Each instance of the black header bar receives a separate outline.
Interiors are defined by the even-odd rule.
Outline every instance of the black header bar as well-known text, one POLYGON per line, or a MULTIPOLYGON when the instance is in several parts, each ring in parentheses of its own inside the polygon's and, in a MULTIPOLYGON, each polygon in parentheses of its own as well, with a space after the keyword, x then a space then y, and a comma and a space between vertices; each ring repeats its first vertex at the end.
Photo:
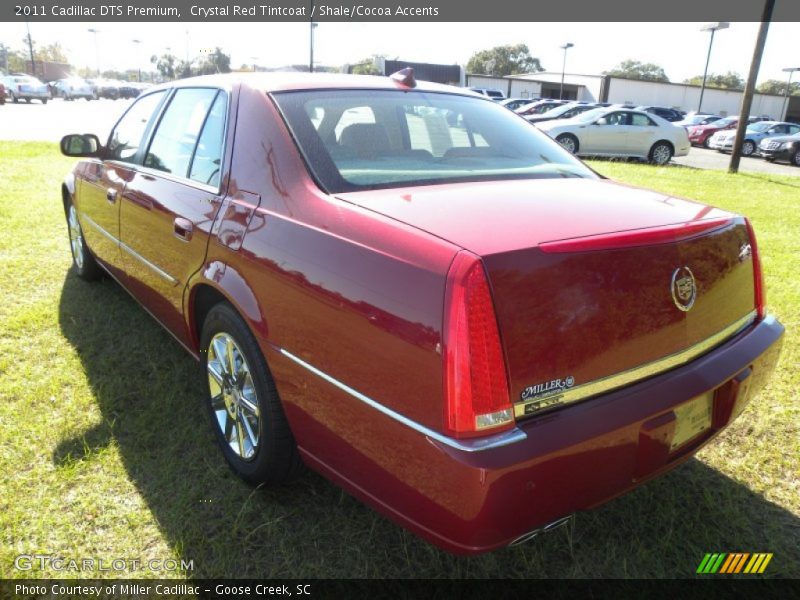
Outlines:
MULTIPOLYGON (((94 21, 117 22, 289 22, 293 21, 346 22, 597 22, 600 28, 603 22, 637 22, 760 21, 764 0, 670 0, 666 2, 647 0, 617 0, 560 2, 551 0, 350 0, 329 1, 324 0, 141 0, 118 3, 113 0, 3 0, 0 15, 2 21, 90 22, 94 21)), ((800 21, 800 0, 777 0, 773 16, 774 21, 800 21)))

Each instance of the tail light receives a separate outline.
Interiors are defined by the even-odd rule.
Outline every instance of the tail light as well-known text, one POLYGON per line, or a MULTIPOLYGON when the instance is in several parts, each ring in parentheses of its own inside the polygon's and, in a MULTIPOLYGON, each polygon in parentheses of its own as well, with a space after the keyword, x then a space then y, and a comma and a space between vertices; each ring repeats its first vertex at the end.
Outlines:
POLYGON ((483 265, 478 257, 466 251, 461 251, 456 256, 449 270, 445 295, 443 364, 444 368, 445 430, 454 437, 470 437, 512 428, 514 423, 513 408, 510 400, 508 382, 495 312, 483 265))
POLYGON ((754 230, 749 219, 745 219, 749 236, 752 260, 754 278, 755 304, 757 310, 758 320, 763 319, 766 315, 766 291, 763 278, 763 273, 754 230))

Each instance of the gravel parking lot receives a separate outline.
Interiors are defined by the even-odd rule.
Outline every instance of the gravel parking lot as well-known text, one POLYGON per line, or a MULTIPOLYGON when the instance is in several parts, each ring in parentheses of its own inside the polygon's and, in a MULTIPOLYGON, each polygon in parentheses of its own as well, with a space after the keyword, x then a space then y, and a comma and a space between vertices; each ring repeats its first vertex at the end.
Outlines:
MULTIPOLYGON (((104 140, 113 124, 133 100, 112 100, 102 99, 94 101, 77 100, 68 102, 57 98, 44 105, 37 101, 17 104, 8 103, 0 107, 0 140, 57 141, 66 133, 94 133, 104 140)), ((727 170, 730 156, 713 150, 693 147, 688 156, 673 159, 672 163, 700 169, 727 170)), ((800 169, 786 164, 771 164, 759 158, 742 157, 740 171, 747 172, 800 176, 800 169)))

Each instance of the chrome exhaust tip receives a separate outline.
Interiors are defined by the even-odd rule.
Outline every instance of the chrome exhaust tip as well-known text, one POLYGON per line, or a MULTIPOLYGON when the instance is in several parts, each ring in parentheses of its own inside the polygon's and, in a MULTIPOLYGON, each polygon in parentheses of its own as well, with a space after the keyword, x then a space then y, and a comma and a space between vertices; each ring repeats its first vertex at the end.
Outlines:
POLYGON ((553 521, 544 526, 528 532, 520 536, 512 541, 508 546, 517 546, 528 542, 534 539, 541 533, 549 533, 570 523, 574 518, 574 514, 572 514, 553 521))

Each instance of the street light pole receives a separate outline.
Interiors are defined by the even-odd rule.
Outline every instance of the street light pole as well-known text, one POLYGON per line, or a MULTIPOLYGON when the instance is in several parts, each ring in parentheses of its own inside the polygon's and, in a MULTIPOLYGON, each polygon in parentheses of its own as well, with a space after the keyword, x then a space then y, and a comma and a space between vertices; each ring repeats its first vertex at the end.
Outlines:
MULTIPOLYGON (((138 82, 140 83, 142 82, 141 71, 141 64, 140 60, 137 59, 138 71, 138 82)), ((141 40, 136 39, 132 39, 132 43, 140 45, 142 44, 141 40)))
POLYGON ((787 116, 788 107, 787 103, 791 88, 791 84, 793 72, 800 71, 800 67, 795 67, 791 68, 784 68, 783 71, 789 73, 788 79, 783 101, 780 119, 785 121, 787 116))
POLYGON ((707 56, 701 89, 697 112, 699 113, 702 107, 702 103, 705 89, 708 70, 715 32, 718 30, 729 28, 729 22, 717 22, 704 26, 700 31, 710 31, 711 33, 707 56))
POLYGON ((88 31, 94 34, 94 41, 95 45, 96 57, 97 77, 100 78, 100 68, 99 53, 97 37, 97 33, 99 33, 99 30, 93 28, 89 28, 88 31))
POLYGON ((564 50, 563 60, 562 65, 562 71, 560 87, 559 95, 559 99, 563 99, 563 94, 565 73, 567 50, 575 45, 569 42, 559 47, 564 50))

